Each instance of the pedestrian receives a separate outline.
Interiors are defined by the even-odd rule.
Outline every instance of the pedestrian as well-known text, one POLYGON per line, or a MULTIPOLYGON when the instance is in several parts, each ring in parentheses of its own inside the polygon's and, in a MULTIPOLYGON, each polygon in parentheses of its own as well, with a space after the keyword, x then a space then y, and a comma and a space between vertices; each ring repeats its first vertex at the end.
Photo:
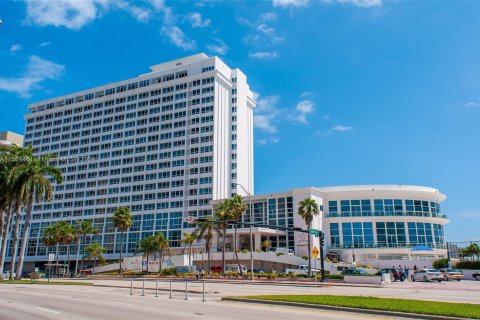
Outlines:
POLYGON ((199 278, 199 271, 197 268, 196 273, 196 280, 200 279, 199 278))
POLYGON ((205 271, 202 267, 201 274, 201 278, 204 279, 205 271))
POLYGON ((409 277, 409 270, 407 266, 404 266, 404 274, 406 279, 409 280, 410 280, 409 277))
POLYGON ((417 267, 418 266, 414 265, 413 270, 415 273, 417 271, 417 267))

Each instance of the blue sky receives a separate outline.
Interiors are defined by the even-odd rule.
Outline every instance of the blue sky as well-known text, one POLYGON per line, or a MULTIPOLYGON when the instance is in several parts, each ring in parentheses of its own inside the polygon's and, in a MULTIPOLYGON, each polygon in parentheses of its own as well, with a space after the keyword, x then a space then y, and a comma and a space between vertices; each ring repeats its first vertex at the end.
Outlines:
POLYGON ((0 96, 0 131, 9 130, 22 133, 24 129, 23 115, 28 103, 136 76, 148 71, 148 66, 200 52, 219 56, 232 67, 239 67, 247 74, 252 90, 256 92, 258 106, 255 116, 255 193, 286 190, 295 187, 358 184, 410 184, 436 187, 449 197, 443 204, 443 212, 449 215, 452 221, 446 230, 449 241, 479 240, 480 142, 480 43, 477 38, 480 33, 480 1, 438 1, 327 0, 219 1, 185 1, 70 0, 66 1, 1 1, 0 6, 0 96))

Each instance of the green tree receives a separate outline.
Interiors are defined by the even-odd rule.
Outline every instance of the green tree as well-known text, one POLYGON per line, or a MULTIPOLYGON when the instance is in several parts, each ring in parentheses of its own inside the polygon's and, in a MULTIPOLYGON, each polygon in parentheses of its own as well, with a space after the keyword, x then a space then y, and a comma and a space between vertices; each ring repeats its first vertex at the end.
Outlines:
POLYGON ((265 252, 268 252, 269 250, 272 246, 271 241, 269 240, 264 240, 261 244, 262 247, 265 248, 265 252))
MULTIPOLYGON (((47 154, 34 157, 33 153, 33 149, 30 145, 21 152, 23 157, 29 158, 29 161, 25 161, 13 167, 7 178, 10 183, 16 185, 16 189, 18 190, 20 203, 26 204, 26 210, 23 230, 16 273, 16 278, 21 280, 23 265, 27 244, 30 228, 30 222, 32 213, 33 203, 38 203, 43 200, 47 202, 51 201, 53 196, 53 186, 50 179, 60 185, 63 181, 63 177, 60 169, 52 165, 51 162, 57 158, 57 154, 47 154)), ((13 256, 15 251, 11 252, 13 256)))
POLYGON ((95 229, 91 220, 80 220, 82 221, 77 221, 76 225, 77 239, 77 247, 76 262, 75 267, 76 273, 80 273, 81 269, 83 268, 83 264, 85 253, 85 249, 87 240, 87 236, 92 235, 98 234, 98 230, 95 229), (80 268, 78 268, 80 252, 80 247, 82 247, 82 252, 80 268))
POLYGON ((243 198, 239 195, 234 195, 234 197, 228 200, 228 207, 227 205, 228 210, 228 214, 234 222, 234 251, 240 274, 243 275, 243 273, 238 256, 237 239, 238 222, 241 220, 242 216, 246 210, 247 206, 243 201, 243 198))
MULTIPOLYGON (((298 215, 301 216, 310 231, 312 226, 313 218, 319 214, 319 209, 318 205, 314 199, 309 198, 305 198, 305 199, 299 202, 298 211, 298 215)), ((307 237, 308 241, 308 259, 309 263, 308 264, 309 268, 308 272, 308 276, 312 276, 311 263, 311 257, 312 253, 311 246, 311 237, 308 233, 307 237)))
MULTIPOLYGON (((147 265, 146 272, 149 273, 149 260, 150 256, 156 252, 156 244, 155 242, 156 240, 154 235, 153 235, 146 238, 141 239, 139 242, 139 246, 137 250, 135 251, 138 253, 143 253, 143 258, 145 259, 146 258, 147 265)), ((143 261, 142 263, 142 273, 143 271, 143 261)))
POLYGON ((183 238, 181 241, 184 245, 184 249, 185 251, 188 247, 189 257, 189 266, 192 266, 193 258, 192 260, 193 252, 193 245, 198 238, 198 233, 194 231, 191 233, 186 232, 183 234, 183 238))
POLYGON ((77 236, 75 227, 70 223, 67 221, 60 221, 56 223, 56 231, 58 234, 58 238, 60 239, 60 243, 66 246, 67 252, 67 274, 69 274, 70 270, 70 251, 71 243, 75 240, 77 236))
POLYGON ((124 248, 124 232, 126 231, 132 226, 133 222, 133 218, 131 213, 128 207, 119 207, 115 212, 113 218, 113 224, 120 232, 121 239, 120 244, 120 274, 124 273, 123 272, 122 267, 122 255, 124 248))
POLYGON ((226 261, 225 257, 226 249, 226 238, 227 234, 228 222, 232 220, 231 213, 229 209, 229 205, 231 204, 231 200, 227 199, 219 204, 215 209, 215 219, 222 222, 218 225, 221 229, 221 233, 223 237, 222 246, 222 273, 225 274, 226 261))
POLYGON ((86 252, 87 250, 88 254, 86 257, 87 260, 94 261, 93 274, 95 274, 95 269, 97 261, 97 260, 101 262, 99 263, 104 263, 105 259, 104 255, 102 254, 106 251, 100 244, 96 243, 93 243, 86 247, 86 252))
POLYGON ((164 259, 165 255, 171 255, 170 243, 169 240, 167 240, 162 232, 159 232, 153 236, 154 238, 154 246, 155 246, 159 256, 159 271, 161 274, 162 270, 162 266, 164 259))
POLYGON ((198 235, 198 239, 203 239, 205 242, 205 251, 207 254, 207 261, 208 271, 212 270, 211 269, 211 249, 213 240, 216 232, 220 236, 222 232, 218 224, 214 222, 212 217, 205 217, 205 219, 198 223, 197 227, 195 231, 198 235))

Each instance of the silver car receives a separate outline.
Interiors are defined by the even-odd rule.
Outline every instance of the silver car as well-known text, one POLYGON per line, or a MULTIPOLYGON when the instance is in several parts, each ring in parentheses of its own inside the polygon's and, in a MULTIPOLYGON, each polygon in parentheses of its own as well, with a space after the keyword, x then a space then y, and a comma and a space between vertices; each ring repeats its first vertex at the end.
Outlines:
POLYGON ((412 281, 423 281, 427 282, 432 281, 436 281, 440 282, 445 279, 444 278, 444 277, 440 271, 435 269, 421 269, 423 270, 418 270, 413 273, 412 277, 412 281))

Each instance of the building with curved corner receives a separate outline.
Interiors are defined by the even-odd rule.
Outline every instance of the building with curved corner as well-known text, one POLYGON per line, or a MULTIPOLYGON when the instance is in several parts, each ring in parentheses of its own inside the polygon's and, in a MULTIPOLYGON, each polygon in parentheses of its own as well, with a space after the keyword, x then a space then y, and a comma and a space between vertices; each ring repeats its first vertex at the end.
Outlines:
MULTIPOLYGON (((309 196, 319 204, 320 214, 314 219, 312 228, 324 231, 325 252, 346 262, 384 266, 413 265, 418 260, 430 261, 447 256, 444 228, 449 221, 446 215, 442 213, 440 203, 447 197, 434 188, 416 186, 394 185, 364 185, 356 186, 315 187, 296 189, 283 192, 252 196, 253 222, 263 224, 306 229, 306 225, 297 213, 299 202, 309 196)), ((262 228, 254 228, 254 248, 259 251, 262 241, 269 240, 273 247, 286 247, 294 250, 297 256, 307 255, 307 235, 303 233, 262 228)), ((249 248, 249 228, 244 228, 239 231, 241 235, 237 241, 240 248, 249 248)), ((319 246, 319 239, 311 235, 313 245, 319 246)), ((250 221, 248 212, 243 218, 244 223, 250 221)))

